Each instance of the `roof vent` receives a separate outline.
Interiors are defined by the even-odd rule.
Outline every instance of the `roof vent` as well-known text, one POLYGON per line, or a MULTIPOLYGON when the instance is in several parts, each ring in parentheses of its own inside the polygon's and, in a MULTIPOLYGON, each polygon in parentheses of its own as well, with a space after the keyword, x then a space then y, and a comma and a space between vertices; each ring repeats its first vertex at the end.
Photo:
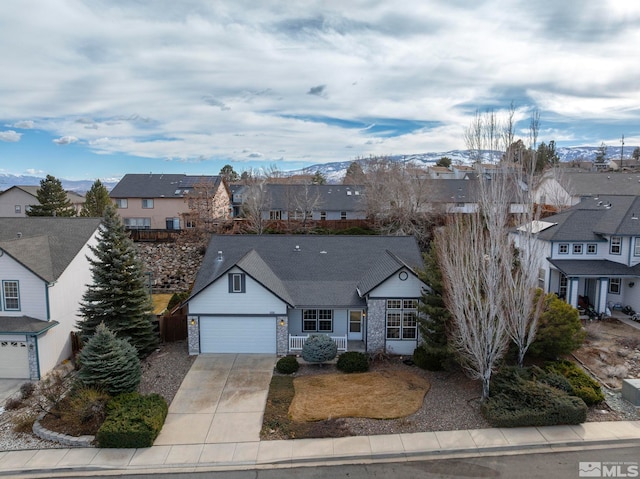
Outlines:
POLYGON ((294 251, 298 252, 301 251, 300 246, 298 245, 296 245, 294 249, 294 251))
POLYGON ((604 207, 607 209, 611 209, 612 205, 613 204, 609 203, 604 207))
POLYGON ((346 192, 348 196, 351 196, 352 194, 353 193, 349 190, 346 192))
POLYGON ((22 238, 22 233, 20 232, 18 232, 17 235, 18 238, 22 238))
POLYGON ((327 251, 323 250, 319 252, 321 253, 319 254, 327 254, 327 251))
POLYGON ((222 261, 223 259, 223 253, 220 249, 217 253, 218 254, 217 259, 218 261, 222 261))

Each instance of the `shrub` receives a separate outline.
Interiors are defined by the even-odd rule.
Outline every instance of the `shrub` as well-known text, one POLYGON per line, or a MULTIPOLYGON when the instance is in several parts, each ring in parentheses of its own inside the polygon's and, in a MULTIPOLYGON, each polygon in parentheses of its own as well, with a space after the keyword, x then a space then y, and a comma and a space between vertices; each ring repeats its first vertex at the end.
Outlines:
POLYGON ((144 397, 138 393, 126 393, 115 397, 107 404, 107 417, 96 435, 96 439, 100 447, 107 448, 135 448, 150 447, 162 428, 168 411, 167 403, 159 394, 152 394, 144 397))
POLYGON ((530 355, 546 358, 553 359, 578 349, 582 344, 586 335, 586 331, 582 327, 577 310, 554 294, 550 293, 544 297, 543 310, 539 320, 535 339, 528 350, 530 355))
POLYGON ((279 373, 286 374, 291 374, 296 372, 299 368, 299 364, 296 358, 292 356, 286 356, 279 359, 276 364, 276 369, 279 373))
POLYGON ((429 351, 428 352, 424 346, 419 346, 414 350, 413 357, 414 363, 420 368, 431 371, 440 371, 445 369, 445 364, 450 360, 450 354, 443 352, 429 351))
POLYGON ((30 382, 26 382, 21 385, 20 390, 21 395, 22 399, 27 399, 32 396, 34 391, 36 387, 35 383, 30 382))
POLYGON ((170 299, 167 306, 167 310, 170 311, 176 306, 189 297, 189 292, 181 292, 179 293, 174 293, 170 299))
POLYGON ((337 369, 346 373, 361 372, 366 372, 369 368, 369 364, 367 356, 361 352, 351 351, 341 354, 339 357, 336 365, 337 369))
POLYGON ((141 381, 141 368, 137 350, 127 340, 118 338, 102 322, 97 328, 95 333, 87 343, 78 356, 80 367, 78 374, 79 381, 85 386, 101 389, 112 395, 135 391, 141 381))
POLYGON ((4 407, 7 410, 14 410, 19 409, 24 406, 24 403, 22 398, 10 398, 6 400, 4 407))
POLYGON ((503 393, 493 395, 482 404, 481 409, 484 416, 494 427, 501 427, 544 426, 570 424, 579 424, 586 421, 587 407, 581 399, 570 396, 559 390, 539 382, 522 380, 524 384, 519 388, 513 390, 511 394, 503 393))
POLYGON ((589 406, 596 404, 604 400, 604 395, 598 382, 593 379, 575 363, 567 360, 562 360, 545 364, 544 370, 550 372, 554 372, 561 375, 567 379, 570 384, 572 389, 571 394, 580 398, 589 406))
POLYGON ((35 422, 38 416, 38 412, 33 410, 28 410, 20 414, 18 414, 11 419, 13 425, 13 429, 15 432, 30 433, 32 432, 34 422, 35 422))
POLYGON ((302 349, 302 356, 305 361, 314 363, 320 363, 332 360, 337 356, 337 347, 335 343, 328 335, 319 334, 317 335, 311 335, 305 342, 302 349))
POLYGON ((111 397, 107 393, 94 388, 80 387, 72 392, 69 401, 69 406, 70 412, 76 415, 82 424, 93 422, 99 424, 103 422, 106 416, 106 407, 111 397))

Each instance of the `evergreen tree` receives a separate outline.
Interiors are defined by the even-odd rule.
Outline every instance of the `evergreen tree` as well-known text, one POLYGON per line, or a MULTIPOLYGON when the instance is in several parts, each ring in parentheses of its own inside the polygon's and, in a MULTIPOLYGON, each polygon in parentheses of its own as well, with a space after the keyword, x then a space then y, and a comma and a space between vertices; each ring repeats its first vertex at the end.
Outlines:
POLYGON ((366 175, 362 167, 358 162, 354 161, 348 167, 343 180, 343 185, 361 185, 365 184, 366 180, 366 175))
POLYGON ((100 389, 112 395, 136 391, 141 379, 141 368, 136 349, 125 339, 119 338, 102 323, 97 326, 95 333, 81 351, 79 355, 80 368, 78 372, 78 379, 84 386, 100 389))
POLYGON ((30 208, 26 212, 27 216, 48 216, 71 217, 76 216, 76 211, 63 188, 60 180, 51 175, 47 175, 45 179, 41 180, 39 189, 36 194, 39 204, 35 205, 30 205, 30 208))
POLYGON ((449 157, 443 156, 435 163, 435 166, 441 167, 450 168, 452 161, 449 157))
POLYGON ((417 353, 418 365, 430 370, 439 370, 444 369, 451 358, 451 353, 448 346, 446 330, 450 314, 445 305, 443 297, 444 286, 441 273, 437 259, 437 251, 433 242, 428 252, 424 255, 425 269, 420 274, 421 280, 431 288, 423 290, 418 307, 419 313, 418 326, 423 342, 420 346, 422 350, 417 353))
POLYGON ((219 176, 223 176, 227 183, 234 183, 239 181, 240 177, 231 165, 227 164, 220 169, 219 176))
POLYGON ((85 202, 80 213, 80 216, 85 217, 102 217, 107 206, 112 204, 109 194, 105 186, 99 180, 96 180, 87 193, 85 197, 85 202))
POLYGON ((93 282, 84 294, 80 309, 83 318, 77 325, 84 340, 88 340, 96 331, 98 324, 103 323, 120 338, 126 338, 136 349, 140 357, 145 357, 156 348, 157 340, 151 322, 152 305, 146 286, 141 264, 138 260, 133 242, 129 237, 114 206, 110 205, 106 208, 98 244, 91 249, 96 258, 90 258, 93 282))
POLYGON ((326 184, 326 178, 319 170, 317 171, 316 171, 311 180, 311 183, 315 185, 322 185, 326 184))

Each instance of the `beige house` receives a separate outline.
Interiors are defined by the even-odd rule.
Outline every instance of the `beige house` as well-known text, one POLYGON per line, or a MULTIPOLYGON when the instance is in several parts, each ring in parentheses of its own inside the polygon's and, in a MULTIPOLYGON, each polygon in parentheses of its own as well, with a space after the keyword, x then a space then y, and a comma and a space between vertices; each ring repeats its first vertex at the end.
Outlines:
MULTIPOLYGON (((31 205, 35 205, 39 204, 37 197, 37 192, 40 186, 19 186, 15 185, 0 193, 0 217, 25 217, 31 205)), ((71 191, 66 191, 67 197, 74 207, 78 215, 81 210, 85 200, 84 196, 71 191)))
POLYGON ((181 174, 126 174, 109 194, 116 205, 125 225, 129 229, 156 229, 177 230, 193 228, 198 221, 215 221, 229 219, 231 211, 231 196, 228 188, 221 176, 192 176, 181 174))

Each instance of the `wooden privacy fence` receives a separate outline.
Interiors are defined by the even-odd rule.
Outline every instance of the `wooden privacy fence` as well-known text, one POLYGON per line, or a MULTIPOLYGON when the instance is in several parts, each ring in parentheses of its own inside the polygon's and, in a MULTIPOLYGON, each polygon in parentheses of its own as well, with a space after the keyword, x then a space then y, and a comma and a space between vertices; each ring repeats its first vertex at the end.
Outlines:
POLYGON ((187 339, 187 316, 185 315, 175 314, 177 315, 172 315, 162 316, 160 319, 160 335, 163 342, 173 342, 187 339))

